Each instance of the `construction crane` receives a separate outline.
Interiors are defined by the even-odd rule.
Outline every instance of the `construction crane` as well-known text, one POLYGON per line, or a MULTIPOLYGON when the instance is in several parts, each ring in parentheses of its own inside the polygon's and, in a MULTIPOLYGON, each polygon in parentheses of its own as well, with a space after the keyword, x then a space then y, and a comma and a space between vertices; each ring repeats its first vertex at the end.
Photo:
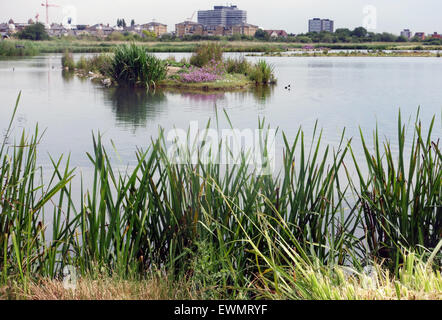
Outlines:
POLYGON ((42 3, 41 6, 46 7, 46 23, 48 27, 49 25, 49 8, 52 7, 61 7, 58 5, 54 4, 50 4, 49 5, 48 0, 46 0, 46 3, 42 3))
POLYGON ((195 10, 190 18, 186 18, 188 19, 186 20, 191 22, 193 19, 196 13, 196 12, 195 10))
POLYGON ((37 24, 39 21, 39 16, 40 16, 38 12, 35 17, 36 21, 37 24))

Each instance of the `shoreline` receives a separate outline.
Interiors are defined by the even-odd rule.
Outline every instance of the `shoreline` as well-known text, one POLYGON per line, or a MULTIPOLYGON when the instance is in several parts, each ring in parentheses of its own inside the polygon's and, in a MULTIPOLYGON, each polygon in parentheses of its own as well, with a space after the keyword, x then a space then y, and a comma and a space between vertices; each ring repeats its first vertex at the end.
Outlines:
MULTIPOLYGON (((267 53, 274 52, 289 52, 302 49, 305 47, 314 47, 315 49, 340 50, 412 50, 419 51, 442 50, 442 45, 425 45, 419 42, 407 43, 357 43, 300 43, 278 42, 240 41, 177 41, 175 42, 134 42, 135 44, 145 47, 150 53, 178 53, 193 52, 199 44, 207 42, 212 42, 221 44, 224 52, 248 53, 259 52, 267 53)), ((33 56, 45 53, 62 53, 67 50, 73 53, 103 53, 110 52, 115 49, 118 45, 130 43, 126 41, 81 41, 83 40, 69 41, 58 40, 44 41, 14 40, 2 40, 0 44, 12 46, 12 53, 7 50, 3 54, 0 45, 0 56, 33 56), (14 47, 19 44, 25 47, 19 50, 14 47)))

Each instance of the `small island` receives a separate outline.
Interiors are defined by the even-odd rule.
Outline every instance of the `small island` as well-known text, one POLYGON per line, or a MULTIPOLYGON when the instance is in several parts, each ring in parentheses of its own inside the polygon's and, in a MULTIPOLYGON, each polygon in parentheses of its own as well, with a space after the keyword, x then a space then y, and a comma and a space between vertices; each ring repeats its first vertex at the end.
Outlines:
POLYGON ((252 86, 271 85, 276 83, 273 66, 264 60, 260 60, 254 64, 250 63, 245 57, 231 58, 224 59, 222 47, 216 43, 206 43, 198 46, 190 58, 178 61, 172 56, 163 60, 147 52, 145 48, 134 44, 128 45, 122 45, 116 48, 114 54, 104 53, 88 58, 83 56, 75 63, 71 52, 66 51, 62 58, 62 64, 65 71, 72 72, 81 77, 86 77, 100 82, 106 86, 117 86, 155 88, 195 91, 232 91, 241 90, 252 86))

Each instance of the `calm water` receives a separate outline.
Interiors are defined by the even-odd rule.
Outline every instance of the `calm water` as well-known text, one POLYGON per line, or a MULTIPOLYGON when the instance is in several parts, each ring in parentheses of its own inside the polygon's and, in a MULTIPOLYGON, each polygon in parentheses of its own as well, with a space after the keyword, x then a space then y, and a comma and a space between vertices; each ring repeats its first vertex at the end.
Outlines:
MULTIPOLYGON (((152 136, 157 136, 159 126, 168 129, 175 127, 186 129, 191 121, 198 121, 201 129, 210 118, 214 118, 217 110, 221 117, 221 127, 227 125, 222 116, 222 110, 226 109, 235 127, 242 129, 258 127, 258 117, 264 117, 271 126, 284 131, 289 138, 293 138, 300 125, 310 134, 317 119, 324 130, 324 142, 337 146, 344 126, 348 138, 355 136, 357 145, 358 125, 369 136, 377 123, 382 136, 394 138, 397 131, 397 115, 400 107, 404 119, 414 118, 420 105, 423 124, 428 124, 432 116, 436 114, 435 137, 442 137, 441 115, 442 105, 442 59, 438 58, 279 58, 264 58, 274 65, 279 84, 273 88, 231 93, 221 93, 206 95, 166 92, 147 93, 141 90, 108 89, 73 76, 63 75, 61 68, 60 55, 46 55, 33 58, 14 60, 0 60, 0 129, 5 130, 18 93, 22 90, 22 97, 15 125, 16 133, 21 128, 33 128, 37 122, 46 132, 40 148, 41 162, 48 164, 47 153, 57 156, 63 153, 71 153, 72 164, 87 170, 90 164, 85 154, 92 146, 91 134, 99 130, 107 141, 114 140, 123 162, 133 162, 135 146, 146 147, 152 136), (290 83, 292 90, 284 89, 290 83)), ((282 142, 278 140, 277 149, 282 148, 282 142)), ((187 54, 174 54, 179 59, 187 54)))

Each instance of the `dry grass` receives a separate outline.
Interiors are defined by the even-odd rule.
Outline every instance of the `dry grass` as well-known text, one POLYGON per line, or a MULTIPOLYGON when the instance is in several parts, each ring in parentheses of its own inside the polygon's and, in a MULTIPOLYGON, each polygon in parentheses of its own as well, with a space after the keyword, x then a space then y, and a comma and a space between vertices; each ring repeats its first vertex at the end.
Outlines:
POLYGON ((196 295, 191 292, 191 287, 182 282, 176 282, 172 283, 167 277, 157 277, 150 280, 122 280, 110 278, 94 279, 94 280, 85 278, 77 280, 76 289, 65 289, 63 282, 58 280, 45 279, 30 284, 26 290, 21 287, 10 285, 8 287, 0 288, 0 300, 12 299, 25 300, 188 300, 199 299, 196 295))

